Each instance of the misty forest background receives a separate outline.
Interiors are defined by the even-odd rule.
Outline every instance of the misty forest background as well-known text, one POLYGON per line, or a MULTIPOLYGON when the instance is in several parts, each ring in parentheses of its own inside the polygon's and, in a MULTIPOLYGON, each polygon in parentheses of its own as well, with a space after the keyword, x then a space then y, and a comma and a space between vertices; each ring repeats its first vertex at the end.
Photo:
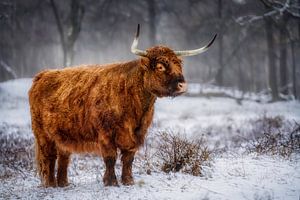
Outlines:
POLYGON ((164 44, 176 50, 193 49, 205 45, 217 33, 217 39, 209 51, 199 56, 184 58, 184 72, 187 80, 192 83, 213 84, 219 86, 228 87, 246 92, 269 94, 273 101, 300 98, 300 41, 300 0, 188 0, 184 1, 176 0, 142 0, 138 1, 106 0, 0 0, 0 82, 15 78, 32 77, 40 70, 48 68, 62 68, 63 66, 98 63, 106 63, 136 59, 130 50, 137 24, 141 24, 141 31, 139 48, 144 49, 157 44, 164 44))

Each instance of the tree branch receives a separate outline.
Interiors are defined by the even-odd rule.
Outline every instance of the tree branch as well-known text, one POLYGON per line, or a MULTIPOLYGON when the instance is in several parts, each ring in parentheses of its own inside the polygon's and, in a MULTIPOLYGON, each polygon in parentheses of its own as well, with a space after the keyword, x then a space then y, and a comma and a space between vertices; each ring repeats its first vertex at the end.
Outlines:
POLYGON ((15 80, 17 77, 17 75, 15 71, 6 63, 2 60, 0 60, 0 66, 2 66, 4 70, 10 74, 15 80))
POLYGON ((292 5, 291 4, 291 0, 286 0, 285 4, 277 1, 273 2, 272 3, 266 0, 261 0, 262 3, 267 7, 271 9, 271 10, 264 14, 259 16, 253 15, 243 16, 236 19, 235 21, 239 24, 243 26, 243 25, 250 24, 259 20, 261 20, 267 17, 270 17, 278 14, 282 15, 284 13, 288 13, 290 16, 300 18, 300 14, 296 12, 293 12, 289 9, 291 8, 296 9, 300 9, 296 7, 298 6, 292 5))

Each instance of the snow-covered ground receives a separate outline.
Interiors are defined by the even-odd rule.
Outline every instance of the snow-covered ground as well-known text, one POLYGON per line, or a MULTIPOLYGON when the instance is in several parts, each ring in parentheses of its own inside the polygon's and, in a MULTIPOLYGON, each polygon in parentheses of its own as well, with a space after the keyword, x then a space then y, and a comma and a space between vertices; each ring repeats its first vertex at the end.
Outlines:
MULTIPOLYGON (((153 126, 149 132, 149 138, 154 137, 154 133, 159 130, 169 130, 186 134, 190 139, 204 137, 210 146, 218 148, 227 147, 225 152, 214 154, 211 166, 204 166, 205 175, 198 177, 181 173, 173 173, 167 174, 158 170, 153 170, 151 175, 147 175, 141 156, 134 162, 134 177, 136 182, 134 186, 104 187, 102 181, 102 176, 104 172, 104 167, 101 158, 89 155, 74 155, 69 170, 69 180, 71 185, 65 188, 42 188, 34 170, 21 170, 12 168, 10 172, 16 170, 13 175, 6 175, 8 166, 4 156, 0 155, 0 199, 142 199, 300 199, 300 155, 294 155, 288 159, 277 156, 257 155, 253 153, 247 153, 242 150, 242 146, 234 146, 232 140, 238 138, 243 138, 239 145, 252 136, 247 135, 253 127, 253 121, 257 120, 263 116, 281 116, 284 120, 300 122, 300 103, 295 101, 272 103, 257 103, 253 101, 243 101, 241 105, 232 99, 224 98, 177 97, 173 99, 167 98, 159 99, 156 103, 156 111, 153 126)), ((33 141, 33 136, 30 129, 30 119, 27 92, 31 84, 31 79, 19 79, 0 83, 0 137, 2 142, 13 140, 20 141, 24 140, 33 141)), ((117 163, 117 175, 120 179, 120 163, 117 163)), ((2 149, 10 145, 1 144, 2 149)))

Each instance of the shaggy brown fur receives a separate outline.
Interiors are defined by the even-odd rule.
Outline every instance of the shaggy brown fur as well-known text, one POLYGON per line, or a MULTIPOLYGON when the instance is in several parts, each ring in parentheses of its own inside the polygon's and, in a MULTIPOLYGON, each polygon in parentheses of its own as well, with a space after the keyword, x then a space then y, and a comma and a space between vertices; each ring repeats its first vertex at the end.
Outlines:
POLYGON ((36 139, 36 159, 43 186, 68 186, 67 169, 71 153, 93 152, 103 157, 106 167, 106 171, 103 178, 104 186, 118 185, 114 169, 117 156, 117 149, 121 151, 123 164, 122 175, 122 183, 126 185, 133 184, 132 169, 132 163, 136 152, 143 143, 153 117, 154 103, 157 97, 178 95, 178 83, 185 83, 182 74, 181 61, 168 47, 157 46, 147 50, 147 56, 140 59, 128 62, 105 65, 90 65, 54 70, 46 70, 36 75, 29 93, 29 97, 33 131, 36 139), (57 160, 57 173, 55 178, 55 166, 57 160))

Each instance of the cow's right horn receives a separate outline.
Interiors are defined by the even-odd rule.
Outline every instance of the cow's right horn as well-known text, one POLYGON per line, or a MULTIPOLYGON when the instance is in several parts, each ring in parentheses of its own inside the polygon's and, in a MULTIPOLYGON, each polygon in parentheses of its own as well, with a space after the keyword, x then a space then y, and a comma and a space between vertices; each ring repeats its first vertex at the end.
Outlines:
POLYGON ((206 45, 205 46, 198 49, 190 50, 178 51, 174 51, 174 53, 178 56, 192 56, 200 54, 204 52, 212 45, 215 40, 217 36, 217 34, 215 34, 211 41, 206 45))

